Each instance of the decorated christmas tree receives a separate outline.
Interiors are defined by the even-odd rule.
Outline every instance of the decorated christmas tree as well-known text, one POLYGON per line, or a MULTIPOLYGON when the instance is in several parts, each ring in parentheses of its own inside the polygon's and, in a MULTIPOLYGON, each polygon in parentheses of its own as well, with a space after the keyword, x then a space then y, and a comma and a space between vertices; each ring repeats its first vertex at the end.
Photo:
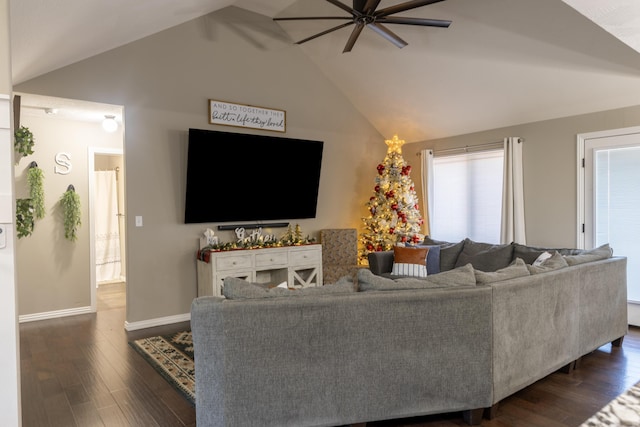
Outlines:
POLYGON ((392 140, 385 140, 388 150, 383 162, 377 166, 377 175, 375 181, 374 194, 366 203, 369 213, 368 217, 363 218, 365 231, 360 235, 360 261, 365 262, 369 252, 391 250, 397 243, 418 243, 422 241, 421 227, 423 222, 419 209, 418 199, 413 182, 410 177, 411 167, 402 157, 401 146, 405 143, 395 135, 392 140))

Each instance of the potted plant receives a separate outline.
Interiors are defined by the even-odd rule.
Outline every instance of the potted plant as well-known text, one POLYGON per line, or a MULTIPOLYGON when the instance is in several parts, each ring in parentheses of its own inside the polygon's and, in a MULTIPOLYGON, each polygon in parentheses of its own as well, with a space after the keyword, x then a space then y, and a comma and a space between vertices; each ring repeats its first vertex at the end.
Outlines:
POLYGON ((16 154, 16 165, 22 157, 33 154, 34 137, 32 132, 30 131, 28 127, 20 126, 14 133, 14 147, 16 154))
POLYGON ((65 238, 71 241, 77 240, 77 231, 81 224, 81 210, 80 199, 72 184, 67 189, 63 194, 60 201, 63 209, 65 238))
POLYGON ((35 219, 40 219, 44 217, 46 211, 44 203, 44 191, 43 187, 44 175, 43 170, 39 168, 36 162, 32 162, 27 172, 27 181, 29 186, 32 205, 34 209, 34 215, 35 219))
POLYGON ((16 199, 16 229, 18 238, 26 237, 32 234, 34 227, 34 210, 31 199, 16 199))

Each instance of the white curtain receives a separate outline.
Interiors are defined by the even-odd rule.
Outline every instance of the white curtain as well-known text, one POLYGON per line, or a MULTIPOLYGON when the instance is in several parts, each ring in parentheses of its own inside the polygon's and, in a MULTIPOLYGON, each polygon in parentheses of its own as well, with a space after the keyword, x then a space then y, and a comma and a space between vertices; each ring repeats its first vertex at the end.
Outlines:
POLYGON ((508 137, 504 139, 504 171, 502 205, 501 236, 501 243, 509 243, 513 242, 522 244, 526 244, 525 229, 524 206, 523 173, 522 148, 522 140, 518 137, 508 137))
POLYGON ((433 195, 434 172, 433 163, 434 155, 433 150, 429 149, 421 150, 421 174, 423 209, 423 216, 425 227, 425 235, 430 236, 432 223, 433 195))
POLYGON ((119 232, 117 184, 115 171, 95 171, 95 199, 94 203, 95 213, 95 242, 96 264, 96 282, 102 282, 120 280, 121 274, 120 239, 119 232))

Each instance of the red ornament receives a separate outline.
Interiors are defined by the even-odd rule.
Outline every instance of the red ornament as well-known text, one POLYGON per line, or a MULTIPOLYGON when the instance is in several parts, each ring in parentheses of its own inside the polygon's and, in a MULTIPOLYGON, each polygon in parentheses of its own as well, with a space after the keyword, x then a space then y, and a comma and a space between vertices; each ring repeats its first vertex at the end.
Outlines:
POLYGON ((418 243, 420 239, 419 236, 415 235, 412 237, 412 241, 415 243, 418 243))
POLYGON ((369 200, 372 201, 373 201, 377 198, 375 196, 371 196, 369 200))
POLYGON ((390 228, 389 231, 390 234, 393 234, 395 232, 395 228, 390 228))
POLYGON ((402 236, 401 240, 402 242, 406 242, 407 240, 406 236, 402 236))
POLYGON ((398 205, 394 203, 394 204, 391 205, 392 210, 396 210, 398 209, 398 205))
POLYGON ((372 251, 374 248, 375 247, 371 244, 367 244, 367 247, 366 245, 367 250, 372 251))
POLYGON ((381 245, 378 245, 376 249, 376 251, 382 251, 383 249, 381 245))
POLYGON ((378 185, 377 184, 374 188, 375 191, 378 192, 380 191, 380 186, 378 185))
POLYGON ((402 218, 402 222, 405 223, 407 222, 407 220, 406 216, 403 216, 402 218))

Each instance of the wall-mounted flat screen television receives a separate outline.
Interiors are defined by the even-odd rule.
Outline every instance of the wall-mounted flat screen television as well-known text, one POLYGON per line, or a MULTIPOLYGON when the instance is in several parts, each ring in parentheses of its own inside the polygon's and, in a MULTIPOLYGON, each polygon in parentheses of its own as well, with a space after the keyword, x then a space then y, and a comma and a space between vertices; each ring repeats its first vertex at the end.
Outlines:
POLYGON ((312 218, 316 216, 323 148, 323 142, 319 141, 194 129, 189 128, 186 189, 185 223, 233 222, 244 221, 288 220, 312 218))

